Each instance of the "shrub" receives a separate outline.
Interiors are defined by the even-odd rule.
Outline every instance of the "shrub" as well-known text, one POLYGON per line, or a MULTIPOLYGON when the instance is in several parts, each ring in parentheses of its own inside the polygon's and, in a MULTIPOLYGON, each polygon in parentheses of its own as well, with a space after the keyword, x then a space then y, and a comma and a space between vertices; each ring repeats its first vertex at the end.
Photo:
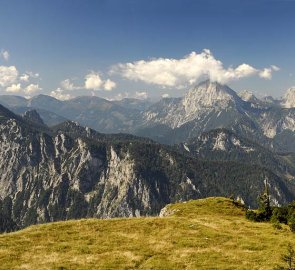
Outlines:
POLYGON ((288 209, 285 207, 277 207, 273 209, 271 218, 271 222, 277 222, 287 224, 288 222, 288 209))
POLYGON ((246 213, 246 218, 252 221, 258 221, 257 218, 257 213, 252 210, 247 210, 246 213))
POLYGON ((273 228, 277 230, 281 230, 282 229, 282 225, 278 222, 273 222, 273 228))

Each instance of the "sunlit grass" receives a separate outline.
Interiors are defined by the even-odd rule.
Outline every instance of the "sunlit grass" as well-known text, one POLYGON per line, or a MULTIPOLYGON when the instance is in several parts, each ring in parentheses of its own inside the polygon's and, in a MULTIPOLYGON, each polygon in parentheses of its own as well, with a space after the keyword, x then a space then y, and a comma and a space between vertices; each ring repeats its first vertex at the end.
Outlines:
POLYGON ((243 209, 236 207, 229 199, 219 198, 204 199, 168 206, 174 212, 173 216, 162 218, 143 218, 100 220, 93 219, 52 223, 43 225, 33 226, 21 231, 0 236, 0 269, 272 269, 274 265, 280 261, 280 255, 284 252, 286 243, 290 242, 295 246, 295 235, 290 232, 288 226, 283 226, 283 230, 275 230, 270 223, 254 223, 245 219, 243 209))

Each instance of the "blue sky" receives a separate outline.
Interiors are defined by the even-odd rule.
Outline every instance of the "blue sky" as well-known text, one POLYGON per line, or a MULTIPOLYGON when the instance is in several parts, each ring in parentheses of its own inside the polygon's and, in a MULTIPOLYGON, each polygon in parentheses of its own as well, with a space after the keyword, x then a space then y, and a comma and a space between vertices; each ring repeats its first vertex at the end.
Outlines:
POLYGON ((0 61, 0 93, 21 95, 50 94, 64 98, 80 95, 95 95, 111 98, 127 96, 152 97, 168 94, 173 97, 183 95, 187 89, 209 74, 237 90, 249 89, 262 95, 267 94, 281 96, 287 88, 295 85, 295 1, 288 0, 131 0, 6 0, 0 0, 0 49, 2 55, 0 61), (204 53, 204 49, 210 50, 209 57, 221 63, 214 62, 208 70, 207 63, 202 60, 208 58, 208 54, 204 53), (175 59, 175 64, 169 66, 170 61, 161 61, 160 58, 175 59), (243 64, 249 65, 243 67, 242 75, 238 67, 243 64), (231 72, 230 76, 225 78, 225 74, 231 72), (188 58, 193 51, 196 55, 188 58), (190 74, 186 74, 184 70, 190 70, 190 74), (154 73, 149 69, 156 67, 154 73))

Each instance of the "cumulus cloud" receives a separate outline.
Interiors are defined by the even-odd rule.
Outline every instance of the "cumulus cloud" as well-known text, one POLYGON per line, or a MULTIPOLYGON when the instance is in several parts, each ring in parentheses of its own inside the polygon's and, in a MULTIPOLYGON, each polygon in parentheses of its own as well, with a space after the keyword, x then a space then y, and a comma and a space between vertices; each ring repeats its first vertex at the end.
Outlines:
POLYGON ((113 81, 109 79, 105 80, 102 79, 100 74, 96 72, 91 72, 85 76, 85 88, 89 90, 103 90, 110 91, 114 88, 116 87, 116 83, 113 81))
POLYGON ((272 77, 272 69, 270 68, 264 68, 263 70, 259 72, 259 76, 262 78, 267 79, 271 79, 272 77))
POLYGON ((29 85, 24 89, 24 93, 28 94, 32 94, 37 92, 43 89, 41 87, 40 88, 38 84, 31 84, 29 85))
POLYGON ((277 67, 278 66, 273 65, 269 68, 265 68, 259 72, 259 76, 262 78, 270 80, 272 77, 273 70, 274 71, 278 71, 281 69, 277 67))
POLYGON ((0 66, 0 86, 5 87, 10 85, 16 82, 18 77, 18 71, 15 66, 0 66))
POLYGON ((0 54, 1 58, 2 58, 6 61, 8 61, 10 56, 9 52, 6 50, 1 50, 0 54))
POLYGON ((136 91, 135 96, 135 98, 140 99, 142 99, 143 100, 148 98, 148 93, 146 91, 142 91, 140 92, 136 91))
POLYGON ((30 77, 35 79, 39 78, 40 74, 39 73, 35 73, 31 71, 28 71, 27 73, 30 77))
MULTIPOLYGON (((42 89, 36 82, 37 82, 39 77, 39 73, 34 73, 30 71, 24 72, 20 74, 16 66, 12 65, 10 66, 4 65, 0 65, 0 89, 1 91, 5 91, 9 93, 30 94, 42 89), (30 81, 33 79, 34 83, 30 81)), ((10 55, 8 51, 2 49, 0 52, 0 59, 9 60, 10 55)))
POLYGON ((82 88, 78 86, 75 86, 73 82, 72 83, 70 79, 67 79, 61 82, 61 87, 66 90, 78 90, 82 88))
POLYGON ((50 96, 51 96, 57 99, 62 100, 68 100, 72 98, 72 96, 70 94, 64 93, 64 90, 60 88, 57 88, 57 89, 50 92, 50 96))
POLYGON ((111 73, 116 73, 127 79, 134 81, 142 81, 149 84, 153 84, 165 87, 182 87, 187 85, 196 83, 197 80, 204 78, 209 78, 213 81, 217 81, 221 83, 227 83, 227 82, 255 75, 264 78, 269 78, 273 71, 277 71, 279 68, 275 66, 271 66, 269 71, 264 69, 260 70, 248 64, 244 63, 234 68, 232 67, 225 68, 222 62, 214 57, 210 50, 205 49, 200 53, 193 52, 186 56, 180 59, 159 58, 146 61, 142 60, 130 63, 121 63, 116 65, 111 68, 111 73))
POLYGON ((13 93, 17 93, 21 92, 22 88, 21 89, 21 84, 19 83, 17 84, 13 84, 10 86, 6 88, 6 92, 13 93))
POLYGON ((30 78, 30 76, 29 75, 25 73, 26 74, 22 74, 20 77, 20 80, 26 82, 28 82, 30 78))
POLYGON ((84 77, 84 85, 80 86, 76 85, 69 79, 64 80, 60 83, 61 87, 61 89, 66 90, 72 91, 73 90, 79 90, 84 89, 96 91, 99 90, 111 91, 112 90, 116 87, 116 83, 110 79, 104 80, 98 72, 91 72, 84 77))
POLYGON ((86 89, 97 90, 101 89, 102 85, 103 85, 103 81, 98 73, 96 73, 92 72, 92 73, 86 75, 85 78, 85 87, 86 89))
POLYGON ((110 91, 114 88, 116 87, 116 83, 115 82, 110 80, 111 79, 107 79, 104 83, 103 88, 105 89, 103 90, 110 91))

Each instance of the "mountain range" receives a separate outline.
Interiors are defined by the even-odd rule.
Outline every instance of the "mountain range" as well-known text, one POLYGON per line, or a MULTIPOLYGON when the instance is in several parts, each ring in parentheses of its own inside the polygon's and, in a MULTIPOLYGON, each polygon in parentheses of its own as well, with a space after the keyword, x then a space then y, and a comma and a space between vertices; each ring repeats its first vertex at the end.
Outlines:
POLYGON ((164 98, 154 104, 147 100, 127 99, 116 101, 111 101, 97 97, 84 96, 65 101, 61 101, 49 96, 41 95, 28 99, 16 96, 0 96, 0 104, 10 109, 17 114, 23 114, 28 110, 34 109, 39 113, 45 124, 52 126, 70 120, 104 133, 128 133, 151 138, 161 143, 168 144, 179 143, 198 136, 202 133, 217 128, 226 128, 251 140, 276 151, 284 152, 295 151, 295 88, 289 88, 282 100, 276 100, 270 97, 259 99, 250 92, 245 91, 238 94, 228 86, 209 81, 205 81, 189 90, 183 98, 164 98))
POLYGON ((229 87, 216 83, 206 81, 193 88, 182 98, 165 98, 154 104, 144 101, 129 99, 118 101, 109 101, 96 97, 80 97, 67 101, 61 101, 42 95, 29 99, 13 96, 1 96, 0 115, 0 216, 1 224, 0 231, 7 231, 37 223, 77 218, 92 217, 102 218, 158 215, 163 207, 170 203, 213 196, 233 196, 251 207, 257 207, 257 198, 267 184, 270 190, 272 205, 282 205, 295 199, 295 147, 293 122, 295 109, 291 107, 293 90, 290 90, 282 101, 276 101, 269 98, 260 100, 250 93, 237 94, 229 87), (97 132, 100 128, 106 133, 97 132))
MULTIPOLYGON (((26 226, 32 224, 52 221, 86 217, 97 217, 101 218, 158 215, 161 209, 168 203, 212 196, 234 196, 253 207, 257 205, 257 197, 263 189, 265 180, 269 184, 274 204, 283 204, 294 199, 295 195, 294 167, 281 157, 274 154, 268 157, 270 167, 248 161, 242 162, 234 158, 207 159, 194 153, 197 144, 183 145, 187 150, 183 151, 182 145, 176 146, 162 145, 151 140, 126 134, 101 134, 87 127, 80 126, 76 122, 68 121, 50 128, 42 122, 36 111, 26 113, 23 117, 15 114, 4 107, 0 105, 0 148, 2 153, 0 163, 0 217, 6 221, 1 224, 6 224, 2 231, 26 226)), ((270 153, 255 144, 247 146, 266 155, 270 153)), ((222 146, 216 149, 224 150, 222 146)), ((244 151, 244 144, 240 147, 244 151)))

